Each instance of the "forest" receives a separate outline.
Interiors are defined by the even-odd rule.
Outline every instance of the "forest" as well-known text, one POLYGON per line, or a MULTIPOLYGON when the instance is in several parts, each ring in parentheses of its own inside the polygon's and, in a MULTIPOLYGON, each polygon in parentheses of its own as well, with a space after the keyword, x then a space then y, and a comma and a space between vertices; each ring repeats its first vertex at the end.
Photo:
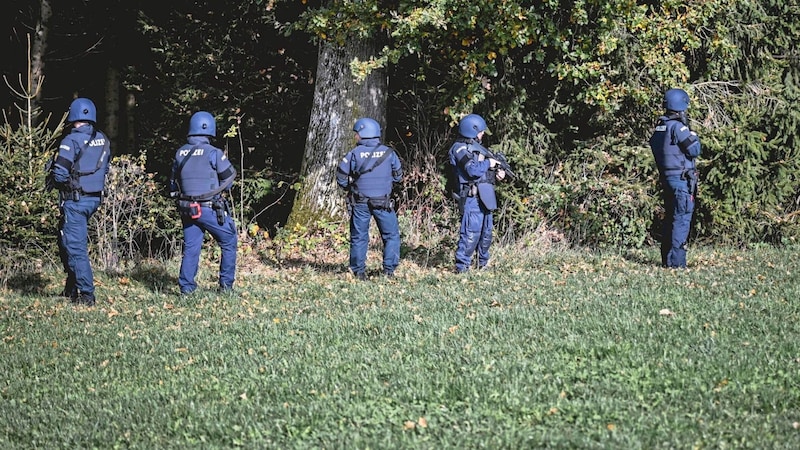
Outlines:
POLYGON ((333 181, 336 161, 353 146, 352 125, 358 117, 371 116, 383 125, 384 141, 397 150, 407 171, 396 193, 407 245, 436 242, 454 225, 455 207, 444 192, 445 158, 458 118, 472 111, 486 117, 490 132, 485 145, 505 153, 519 177, 499 187, 502 206, 496 215, 501 239, 527 246, 544 236, 580 247, 639 248, 657 241, 663 215, 656 168, 647 142, 667 89, 678 86, 691 94, 690 123, 703 142, 698 203, 691 241, 742 246, 755 243, 783 245, 800 238, 800 146, 798 139, 800 83, 800 7, 795 2, 714 0, 666 1, 601 0, 528 2, 516 0, 322 0, 243 0, 238 2, 119 0, 14 0, 0 22, 4 40, 0 185, 0 199, 5 206, 0 237, 4 267, 30 263, 55 248, 56 199, 42 190, 44 163, 58 143, 68 105, 74 97, 89 97, 97 104, 99 126, 110 136, 115 157, 107 200, 92 232, 94 252, 109 268, 128 260, 172 253, 180 234, 171 202, 163 196, 168 168, 175 149, 184 143, 189 117, 198 110, 210 111, 217 119, 217 146, 225 149, 240 174, 233 191, 238 221, 244 236, 261 242, 336 231, 343 233, 344 199, 333 181))

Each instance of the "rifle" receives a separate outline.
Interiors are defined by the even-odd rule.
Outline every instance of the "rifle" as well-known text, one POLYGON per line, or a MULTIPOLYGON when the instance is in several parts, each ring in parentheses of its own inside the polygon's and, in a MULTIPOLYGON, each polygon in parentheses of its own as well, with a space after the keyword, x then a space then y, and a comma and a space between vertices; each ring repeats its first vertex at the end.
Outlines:
POLYGON ((487 148, 488 156, 498 161, 498 167, 505 171, 506 175, 511 179, 515 179, 517 177, 511 168, 504 153, 500 152, 493 152, 487 148))

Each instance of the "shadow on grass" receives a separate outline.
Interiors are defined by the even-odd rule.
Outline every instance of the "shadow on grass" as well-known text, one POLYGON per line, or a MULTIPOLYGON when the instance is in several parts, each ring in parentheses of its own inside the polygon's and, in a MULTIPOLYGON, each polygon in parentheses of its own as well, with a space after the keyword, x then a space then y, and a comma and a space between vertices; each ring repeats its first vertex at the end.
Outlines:
POLYGON ((405 247, 401 247, 401 259, 407 260, 412 262, 419 267, 431 267, 450 266, 454 264, 454 252, 455 246, 451 247, 440 244, 432 248, 422 245, 413 248, 405 247))
POLYGON ((344 266, 340 263, 334 263, 322 261, 317 258, 311 258, 300 256, 292 256, 281 259, 278 263, 274 263, 278 269, 285 268, 291 268, 295 269, 304 268, 309 268, 316 272, 331 274, 344 273, 348 270, 345 264, 344 266))
POLYGON ((60 292, 49 293, 45 291, 50 280, 44 276, 41 272, 20 272, 9 277, 6 284, 9 289, 23 295, 59 295, 60 292))
POLYGON ((625 250, 622 255, 624 259, 630 262, 645 266, 661 267, 660 254, 653 255, 651 252, 646 252, 642 250, 625 250))
MULTIPOLYGON (((322 274, 344 274, 349 272, 348 265, 349 248, 334 255, 327 251, 312 251, 304 253, 296 252, 290 255, 286 255, 277 259, 259 260, 262 264, 273 266, 276 270, 287 269, 309 269, 322 274)), ((401 242, 400 256, 401 266, 405 260, 418 267, 437 267, 453 265, 454 245, 452 248, 442 245, 431 247, 420 245, 412 247, 401 242)), ((368 265, 380 265, 382 258, 382 248, 379 244, 376 248, 371 248, 368 257, 368 265)), ((381 270, 370 270, 368 275, 380 274, 381 270)))
POLYGON ((130 273, 130 278, 141 283, 153 292, 162 292, 172 287, 177 285, 177 277, 169 274, 165 265, 161 263, 153 261, 143 261, 132 269, 130 273))

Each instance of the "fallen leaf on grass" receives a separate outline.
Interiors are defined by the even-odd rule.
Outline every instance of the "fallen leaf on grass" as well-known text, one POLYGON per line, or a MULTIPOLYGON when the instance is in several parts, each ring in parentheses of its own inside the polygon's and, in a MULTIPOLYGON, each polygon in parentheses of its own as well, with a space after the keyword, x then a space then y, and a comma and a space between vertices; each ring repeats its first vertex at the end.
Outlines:
POLYGON ((673 316, 676 314, 670 310, 666 308, 659 310, 659 315, 664 316, 673 316))
POLYGON ((416 425, 417 424, 413 421, 407 420, 409 421, 405 421, 403 427, 404 430, 410 430, 415 429, 416 425))

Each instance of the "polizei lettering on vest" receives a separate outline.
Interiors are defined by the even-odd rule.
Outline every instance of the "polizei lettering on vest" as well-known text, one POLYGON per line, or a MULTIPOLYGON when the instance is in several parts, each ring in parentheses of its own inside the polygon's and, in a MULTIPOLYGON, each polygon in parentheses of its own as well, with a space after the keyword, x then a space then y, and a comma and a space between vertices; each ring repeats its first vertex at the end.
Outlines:
POLYGON ((180 151, 179 154, 181 156, 185 156, 189 155, 190 151, 192 154, 192 156, 200 156, 204 154, 204 149, 202 148, 197 148, 193 149, 185 149, 180 151))
POLYGON ((376 151, 374 152, 360 152, 360 156, 362 159, 365 158, 378 158, 382 157, 385 152, 386 151, 376 151))

